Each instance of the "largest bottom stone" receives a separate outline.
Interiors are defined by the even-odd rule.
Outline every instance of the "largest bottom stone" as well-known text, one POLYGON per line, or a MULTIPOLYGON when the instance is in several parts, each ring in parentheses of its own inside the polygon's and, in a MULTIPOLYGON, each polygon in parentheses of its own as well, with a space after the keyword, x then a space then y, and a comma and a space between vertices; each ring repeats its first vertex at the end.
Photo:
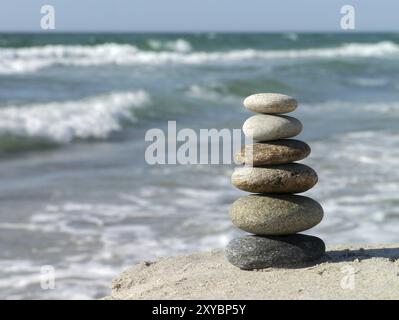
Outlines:
POLYGON ((317 237, 299 234, 284 236, 262 236, 250 235, 234 239, 230 241, 225 250, 226 257, 229 262, 235 266, 240 268, 249 270, 254 269, 259 269, 271 267, 290 267, 319 259, 325 252, 325 245, 323 241, 317 237))

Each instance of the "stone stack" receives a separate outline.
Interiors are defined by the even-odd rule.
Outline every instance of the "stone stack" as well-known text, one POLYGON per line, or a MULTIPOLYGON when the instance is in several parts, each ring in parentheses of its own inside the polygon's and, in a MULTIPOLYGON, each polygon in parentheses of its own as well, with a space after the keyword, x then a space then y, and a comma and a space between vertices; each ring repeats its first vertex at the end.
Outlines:
POLYGON ((226 249, 226 256, 229 262, 242 269, 260 269, 270 267, 290 267, 319 259, 325 253, 325 244, 320 238, 297 233, 311 228, 318 224, 323 218, 323 210, 319 203, 310 198, 293 194, 307 191, 317 183, 318 178, 316 172, 308 166, 294 162, 306 158, 310 153, 310 147, 304 142, 292 139, 287 139, 298 135, 302 130, 302 124, 298 119, 281 114, 289 113, 295 110, 297 106, 296 100, 286 95, 271 93, 262 93, 248 96, 244 101, 244 105, 248 110, 259 113, 246 120, 243 126, 244 134, 257 142, 245 146, 236 156, 236 161, 245 166, 236 168, 232 176, 232 184, 237 188, 254 194, 242 197, 235 201, 230 210, 230 217, 235 226, 245 231, 254 234, 231 240, 226 249))

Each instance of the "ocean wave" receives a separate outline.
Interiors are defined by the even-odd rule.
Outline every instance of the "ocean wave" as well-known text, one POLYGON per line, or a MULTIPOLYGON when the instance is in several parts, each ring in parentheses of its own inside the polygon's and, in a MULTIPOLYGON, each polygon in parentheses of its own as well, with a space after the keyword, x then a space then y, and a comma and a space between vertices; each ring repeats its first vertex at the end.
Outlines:
POLYGON ((363 87, 383 87, 389 84, 389 79, 385 78, 373 77, 375 78, 367 77, 354 77, 356 78, 349 79, 347 80, 351 83, 358 86, 363 87))
POLYGON ((226 103, 239 103, 242 97, 237 97, 230 93, 225 91, 228 91, 223 87, 218 87, 217 85, 213 86, 205 86, 197 84, 193 84, 186 89, 185 94, 188 96, 198 99, 215 102, 217 103, 221 102, 226 103))
POLYGON ((298 34, 293 32, 291 32, 283 34, 283 38, 293 41, 298 41, 299 37, 299 35, 298 34))
MULTIPOLYGON (((140 261, 153 259, 158 256, 172 255, 221 248, 225 246, 235 230, 223 214, 227 211, 231 201, 223 201, 228 194, 235 193, 235 189, 227 190, 218 188, 218 179, 210 182, 212 189, 179 187, 175 189, 162 186, 152 186, 146 185, 133 191, 129 190, 117 194, 114 200, 110 202, 104 199, 95 201, 51 201, 34 211, 26 221, 0 222, 0 232, 22 232, 26 235, 35 234, 45 241, 57 234, 57 239, 66 239, 61 242, 50 242, 45 249, 50 256, 48 264, 53 265, 57 273, 56 285, 59 290, 49 290, 45 292, 36 284, 41 282, 37 275, 40 270, 40 261, 15 259, 11 260, 0 260, 0 266, 3 277, 0 281, 0 289, 8 288, 7 295, 19 298, 31 296, 37 298, 49 297, 54 299, 69 298, 98 298, 106 295, 107 288, 112 278, 122 270, 140 261), (76 290, 80 285, 83 290, 76 290), (176 201, 170 201, 172 196, 176 201)), ((228 179, 224 175, 223 180, 224 187, 228 185, 228 179)))
MULTIPOLYGON (((303 103, 298 111, 302 112, 307 115, 312 115, 316 113, 325 114, 326 112, 335 113, 335 115, 344 115, 344 117, 348 117, 348 114, 356 114, 356 116, 367 113, 371 113, 378 114, 383 116, 389 114, 391 118, 393 117, 397 118, 399 115, 399 102, 395 101, 377 101, 373 102, 353 101, 335 99, 314 103, 303 103)), ((379 80, 382 84, 385 79, 377 79, 373 85, 379 84, 379 80)))
POLYGON ((108 137, 111 132, 121 130, 123 121, 133 122, 135 119, 131 109, 143 106, 149 102, 150 98, 148 94, 142 90, 130 92, 114 92, 87 98, 77 101, 55 102, 40 104, 31 104, 19 106, 8 106, 0 108, 0 135, 5 136, 15 136, 33 138, 38 138, 59 143, 67 143, 75 139, 102 138, 108 137))
POLYGON ((172 63, 179 64, 233 63, 234 62, 263 59, 301 59, 312 58, 321 59, 363 57, 383 57, 399 55, 399 45, 389 41, 374 43, 349 43, 336 47, 281 50, 271 50, 241 49, 226 51, 207 52, 203 51, 191 51, 191 46, 182 39, 168 43, 150 42, 150 46, 160 47, 161 51, 142 50, 133 45, 110 43, 92 46, 64 45, 49 45, 38 47, 12 48, 0 48, 0 74, 13 74, 34 72, 44 68, 58 65, 65 66, 94 66, 111 64, 120 65, 156 65, 172 63))
POLYGON ((310 143, 312 150, 311 156, 305 160, 305 163, 315 169, 319 176, 319 181, 316 187, 310 190, 305 194, 320 202, 324 208, 325 216, 322 223, 310 232, 318 235, 330 242, 391 242, 396 240, 398 224, 397 195, 399 191, 399 174, 391 168, 396 168, 399 152, 399 135, 388 131, 361 130, 341 133, 310 143))
POLYGON ((148 44, 151 49, 158 50, 163 50, 179 52, 187 52, 192 51, 192 49, 191 44, 187 41, 183 39, 178 39, 174 41, 162 41, 153 39, 149 39, 151 40, 148 40, 148 44))

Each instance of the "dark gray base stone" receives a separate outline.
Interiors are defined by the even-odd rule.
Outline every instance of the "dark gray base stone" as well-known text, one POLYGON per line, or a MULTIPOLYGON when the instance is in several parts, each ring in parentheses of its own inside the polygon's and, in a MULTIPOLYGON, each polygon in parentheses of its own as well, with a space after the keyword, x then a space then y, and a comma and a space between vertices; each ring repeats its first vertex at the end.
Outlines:
POLYGON ((299 234, 284 236, 264 236, 250 235, 234 239, 230 241, 225 250, 225 254, 228 261, 235 266, 239 268, 248 270, 257 269, 261 269, 271 267, 293 267, 313 261, 317 260, 323 256, 325 252, 325 245, 323 241, 317 237, 299 234))

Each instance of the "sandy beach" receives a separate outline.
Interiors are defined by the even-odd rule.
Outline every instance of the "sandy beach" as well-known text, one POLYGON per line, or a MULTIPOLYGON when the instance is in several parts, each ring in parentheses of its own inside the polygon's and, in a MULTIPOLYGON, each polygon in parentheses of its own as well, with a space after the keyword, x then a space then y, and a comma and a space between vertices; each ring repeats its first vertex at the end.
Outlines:
POLYGON ((328 247, 325 257, 313 265, 303 266, 293 269, 267 269, 251 271, 244 271, 234 267, 227 262, 224 256, 223 251, 219 250, 182 256, 161 258, 152 262, 141 262, 124 272, 112 281, 112 294, 104 299, 399 299, 399 244, 382 245, 341 245, 328 247))

